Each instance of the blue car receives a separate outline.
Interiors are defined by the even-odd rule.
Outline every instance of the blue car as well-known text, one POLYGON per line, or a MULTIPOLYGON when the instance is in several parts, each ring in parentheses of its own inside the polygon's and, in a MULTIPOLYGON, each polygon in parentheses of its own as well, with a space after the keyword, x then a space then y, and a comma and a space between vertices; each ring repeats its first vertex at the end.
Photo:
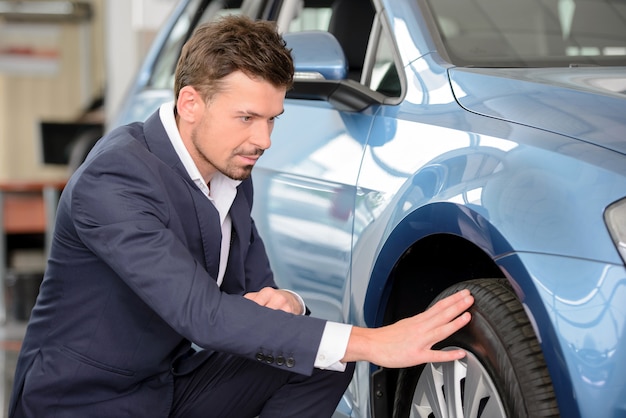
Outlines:
POLYGON ((470 288, 476 299, 471 324, 437 346, 443 350, 458 346, 468 353, 462 361, 396 370, 359 362, 354 379, 337 409, 335 417, 626 417, 626 1, 614 0, 182 0, 163 27, 112 126, 143 119, 172 97, 173 71, 182 45, 199 23, 232 12, 276 21, 296 61, 296 81, 274 130, 271 147, 255 166, 255 221, 267 247, 278 284, 301 293, 315 316, 373 328, 420 312, 458 288, 470 288))

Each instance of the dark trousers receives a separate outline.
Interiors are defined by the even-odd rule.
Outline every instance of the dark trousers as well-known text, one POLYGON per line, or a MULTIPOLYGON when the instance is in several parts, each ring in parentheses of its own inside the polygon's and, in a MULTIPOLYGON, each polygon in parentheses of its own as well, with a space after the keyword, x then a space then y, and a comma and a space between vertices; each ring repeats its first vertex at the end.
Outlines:
POLYGON ((330 418, 352 378, 354 367, 353 363, 348 364, 345 372, 326 371, 315 369, 312 376, 303 376, 247 359, 220 353, 215 353, 192 373, 175 377, 174 404, 170 418, 203 418, 238 417, 285 418, 290 417, 307 418, 330 418))

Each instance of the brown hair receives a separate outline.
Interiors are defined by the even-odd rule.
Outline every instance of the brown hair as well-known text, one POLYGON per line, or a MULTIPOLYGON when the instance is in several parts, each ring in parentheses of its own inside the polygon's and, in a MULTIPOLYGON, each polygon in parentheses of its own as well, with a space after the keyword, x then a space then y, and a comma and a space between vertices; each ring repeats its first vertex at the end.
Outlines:
POLYGON ((183 47, 176 67, 174 92, 177 100, 181 89, 186 86, 193 86, 207 103, 219 90, 221 79, 238 70, 253 78, 260 78, 277 87, 284 87, 288 89, 292 86, 294 69, 291 50, 286 48, 285 42, 277 31, 276 24, 268 21, 255 21, 242 15, 229 15, 199 26, 183 47))

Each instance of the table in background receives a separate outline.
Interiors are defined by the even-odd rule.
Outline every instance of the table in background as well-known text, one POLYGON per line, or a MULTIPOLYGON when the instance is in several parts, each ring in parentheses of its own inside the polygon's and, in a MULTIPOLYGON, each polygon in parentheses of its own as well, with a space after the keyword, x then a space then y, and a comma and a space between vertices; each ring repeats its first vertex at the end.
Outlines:
POLYGON ((8 251, 7 244, 7 234, 45 234, 44 254, 47 258, 52 238, 59 195, 66 182, 58 180, 50 181, 41 181, 0 181, 0 236, 0 322, 4 322, 7 317, 7 312, 5 300, 5 288, 8 269, 7 258, 8 251))

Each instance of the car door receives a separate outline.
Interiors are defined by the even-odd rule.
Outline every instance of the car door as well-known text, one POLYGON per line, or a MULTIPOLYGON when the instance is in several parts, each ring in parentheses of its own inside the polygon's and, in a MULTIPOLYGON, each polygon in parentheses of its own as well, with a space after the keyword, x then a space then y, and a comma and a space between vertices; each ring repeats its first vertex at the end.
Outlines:
MULTIPOLYGON (((269 252, 271 264, 280 286, 295 290, 303 296, 313 315, 337 321, 345 321, 349 288, 355 200, 360 199, 356 184, 363 155, 378 106, 369 106, 364 109, 339 110, 327 101, 288 98, 285 103, 285 110, 276 123, 272 137, 272 146, 257 163, 253 172, 255 187, 255 220, 269 252)), ((360 0, 284 1, 277 20, 281 29, 286 33, 307 30, 328 31, 336 37, 342 46, 349 64, 348 77, 356 83, 369 78, 362 71, 375 12, 373 6, 360 0)))

